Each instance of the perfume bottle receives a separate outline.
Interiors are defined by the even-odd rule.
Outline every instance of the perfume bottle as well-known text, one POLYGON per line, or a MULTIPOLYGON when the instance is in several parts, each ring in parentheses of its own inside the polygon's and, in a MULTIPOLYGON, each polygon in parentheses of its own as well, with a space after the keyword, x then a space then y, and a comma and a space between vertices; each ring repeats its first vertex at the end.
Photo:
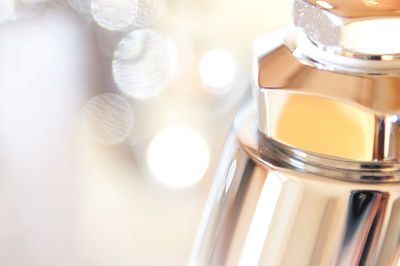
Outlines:
POLYGON ((400 37, 400 1, 332 0, 321 1, 309 0, 294 0, 293 26, 259 37, 255 43, 254 86, 255 98, 239 112, 227 141, 209 197, 189 261, 189 265, 241 265, 245 266, 258 265, 320 266, 329 265, 374 265, 378 266, 397 265, 400 251, 400 37))

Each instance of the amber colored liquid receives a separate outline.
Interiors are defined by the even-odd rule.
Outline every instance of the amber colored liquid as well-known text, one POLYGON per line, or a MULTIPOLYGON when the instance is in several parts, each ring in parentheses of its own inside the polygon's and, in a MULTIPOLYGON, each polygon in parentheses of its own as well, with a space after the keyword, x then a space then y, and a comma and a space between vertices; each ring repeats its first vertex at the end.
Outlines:
POLYGON ((295 147, 305 150, 349 159, 370 160, 371 158, 373 143, 374 116, 370 113, 364 111, 353 106, 325 98, 315 96, 298 94, 300 95, 291 95, 283 107, 281 113, 277 126, 276 134, 278 138, 295 147))

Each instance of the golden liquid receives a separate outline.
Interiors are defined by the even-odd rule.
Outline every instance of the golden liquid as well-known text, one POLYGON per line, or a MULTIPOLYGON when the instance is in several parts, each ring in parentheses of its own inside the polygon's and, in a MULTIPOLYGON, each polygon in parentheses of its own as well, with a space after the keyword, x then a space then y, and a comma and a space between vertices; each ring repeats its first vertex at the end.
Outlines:
POLYGON ((318 153, 350 159, 367 160, 371 159, 374 137, 373 135, 375 123, 374 116, 370 113, 349 105, 325 98, 308 95, 291 95, 283 107, 281 113, 277 126, 276 133, 279 139, 297 148, 318 153))

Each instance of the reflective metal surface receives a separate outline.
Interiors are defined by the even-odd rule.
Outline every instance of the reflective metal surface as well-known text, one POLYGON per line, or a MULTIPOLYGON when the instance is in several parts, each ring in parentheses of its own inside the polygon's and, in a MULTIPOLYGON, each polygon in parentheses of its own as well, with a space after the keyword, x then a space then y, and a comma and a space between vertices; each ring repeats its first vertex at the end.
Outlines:
MULTIPOLYGON (((285 44, 280 43, 264 45, 271 36, 266 35, 256 40, 260 43, 255 46, 263 46, 265 50, 257 49, 256 85, 258 89, 259 111, 259 128, 262 133, 278 141, 304 150, 341 158, 362 161, 373 161, 380 160, 391 161, 400 159, 399 119, 398 114, 400 110, 400 75, 394 74, 382 74, 354 73, 341 69, 332 64, 322 63, 311 58, 297 49, 296 43, 288 37, 285 44)), ((369 67, 367 71, 373 71, 373 67, 369 67)))
POLYGON ((400 39, 397 34, 397 30, 400 24, 400 5, 398 1, 388 0, 353 0, 349 1, 343 0, 294 0, 293 22, 314 44, 328 51, 348 56, 374 59, 369 55, 394 55, 388 60, 398 59, 400 51, 399 45, 400 39), (384 32, 380 29, 385 28, 384 32))
POLYGON ((235 132, 228 140, 227 145, 204 215, 189 265, 295 265, 299 266, 344 265, 374 265, 379 266, 396 265, 400 250, 400 183, 367 183, 343 181, 314 174, 304 171, 298 171, 284 164, 277 166, 277 160, 273 161, 258 152, 260 148, 256 126, 257 122, 254 110, 251 106, 239 116, 235 132))
POLYGON ((357 18, 377 16, 397 16, 399 15, 398 11, 400 11, 400 3, 396 0, 331 0, 326 0, 322 1, 314 0, 305 0, 323 9, 328 10, 338 15, 349 18, 357 18))

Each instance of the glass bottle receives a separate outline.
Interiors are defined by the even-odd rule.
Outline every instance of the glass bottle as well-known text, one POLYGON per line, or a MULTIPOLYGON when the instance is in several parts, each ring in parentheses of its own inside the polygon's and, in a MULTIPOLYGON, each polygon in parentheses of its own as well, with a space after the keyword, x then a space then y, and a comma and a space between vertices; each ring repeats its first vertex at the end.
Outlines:
POLYGON ((239 112, 226 144, 188 265, 241 265, 245 266, 258 265, 322 266, 327 265, 369 265, 384 266, 397 264, 400 250, 400 36, 400 5, 398 1, 334 0, 319 1, 311 0, 294 0, 293 26, 259 37, 255 42, 254 89, 256 97, 239 112))

